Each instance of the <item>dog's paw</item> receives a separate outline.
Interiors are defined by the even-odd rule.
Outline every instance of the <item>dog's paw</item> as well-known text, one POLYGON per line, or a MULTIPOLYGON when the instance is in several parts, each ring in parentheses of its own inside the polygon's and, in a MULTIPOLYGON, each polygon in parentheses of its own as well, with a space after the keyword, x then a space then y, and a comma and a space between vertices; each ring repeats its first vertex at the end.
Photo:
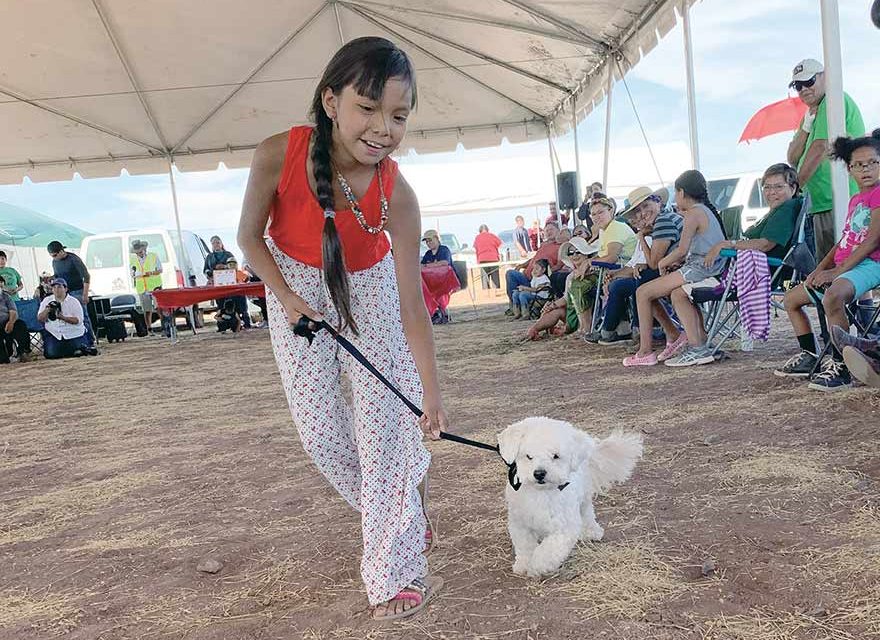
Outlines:
POLYGON ((597 523, 592 523, 594 524, 584 526, 580 538, 583 541, 601 541, 604 535, 604 529, 597 523))
POLYGON ((523 557, 518 557, 513 566, 513 572, 518 575, 526 575, 528 572, 528 560, 523 557))

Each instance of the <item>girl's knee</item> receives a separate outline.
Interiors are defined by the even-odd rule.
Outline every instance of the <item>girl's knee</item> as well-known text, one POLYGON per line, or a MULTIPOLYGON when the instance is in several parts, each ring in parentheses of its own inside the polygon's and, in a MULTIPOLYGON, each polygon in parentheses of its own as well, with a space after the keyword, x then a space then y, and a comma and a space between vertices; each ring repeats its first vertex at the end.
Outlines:
POLYGON ((846 280, 839 279, 834 281, 826 291, 823 298, 823 307, 838 309, 842 308, 852 300, 854 296, 854 291, 852 285, 846 280))
POLYGON ((679 287, 670 292, 670 297, 673 303, 689 302, 689 299, 683 288, 679 287))

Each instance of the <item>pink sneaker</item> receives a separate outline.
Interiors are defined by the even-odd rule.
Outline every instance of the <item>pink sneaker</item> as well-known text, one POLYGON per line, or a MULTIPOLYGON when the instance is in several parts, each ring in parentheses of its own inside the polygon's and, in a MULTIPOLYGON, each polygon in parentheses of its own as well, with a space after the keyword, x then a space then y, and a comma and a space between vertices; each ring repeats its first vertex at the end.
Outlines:
POLYGON ((658 359, 656 353, 652 352, 651 353, 640 357, 637 353, 629 356, 623 360, 623 366, 627 367, 642 366, 653 366, 658 364, 658 359))
POLYGON ((674 342, 666 344, 665 348, 661 351, 657 357, 657 362, 662 362, 671 358, 681 351, 689 343, 685 333, 681 332, 678 338, 674 342))

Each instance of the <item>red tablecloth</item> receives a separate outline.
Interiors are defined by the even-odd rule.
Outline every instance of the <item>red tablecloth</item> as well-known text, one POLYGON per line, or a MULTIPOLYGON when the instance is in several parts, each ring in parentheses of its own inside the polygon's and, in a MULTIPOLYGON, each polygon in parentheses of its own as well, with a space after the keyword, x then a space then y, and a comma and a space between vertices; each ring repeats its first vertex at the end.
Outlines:
POLYGON ((232 285, 193 287, 173 289, 164 289, 153 291, 152 293, 158 307, 164 309, 189 306, 204 301, 241 295, 252 297, 265 297, 264 283, 260 282, 232 285))
POLYGON ((422 268, 422 291, 429 314, 433 315, 438 309, 445 311, 449 301, 450 295, 461 288, 459 281, 452 267, 448 265, 444 265, 437 267, 422 268))

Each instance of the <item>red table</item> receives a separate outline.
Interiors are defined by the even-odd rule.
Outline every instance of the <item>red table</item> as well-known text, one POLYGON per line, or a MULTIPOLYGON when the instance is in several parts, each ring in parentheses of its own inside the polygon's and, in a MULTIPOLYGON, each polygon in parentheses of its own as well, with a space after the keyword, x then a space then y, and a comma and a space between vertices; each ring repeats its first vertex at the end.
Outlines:
MULTIPOLYGON (((193 333, 196 334, 195 321, 192 311, 192 305, 209 300, 219 299, 242 295, 253 297, 265 297, 265 288, 263 282, 255 282, 231 285, 209 286, 154 290, 152 294, 158 308, 165 310, 172 310, 179 307, 185 308, 188 314, 193 333)), ((171 328, 173 344, 177 341, 177 334, 175 322, 172 317, 171 328)))
POLYGON ((255 282, 232 285, 192 287, 173 289, 162 289, 151 292, 159 309, 171 309, 179 307, 187 307, 200 302, 221 298, 226 298, 241 295, 253 297, 265 297, 265 288, 263 282, 255 282))

